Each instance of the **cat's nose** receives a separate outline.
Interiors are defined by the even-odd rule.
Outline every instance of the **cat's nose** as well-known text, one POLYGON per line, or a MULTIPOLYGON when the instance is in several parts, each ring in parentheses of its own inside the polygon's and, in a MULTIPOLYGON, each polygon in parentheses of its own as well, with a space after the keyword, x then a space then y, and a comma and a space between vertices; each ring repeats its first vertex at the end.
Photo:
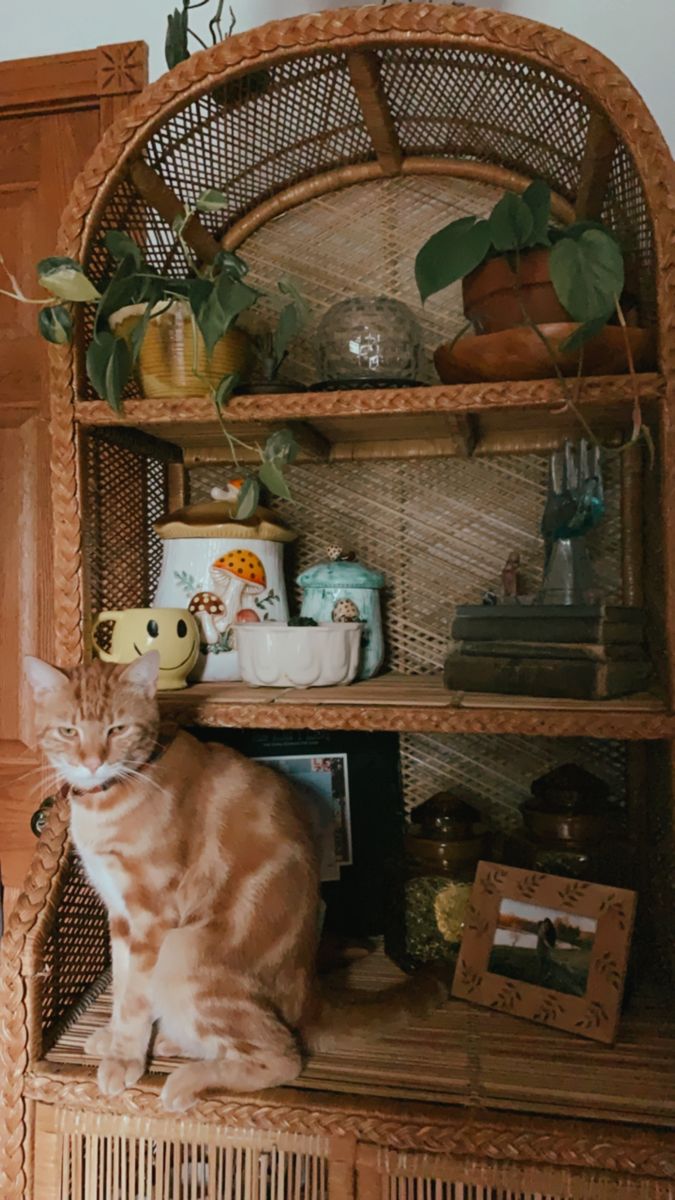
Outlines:
POLYGON ((83 766, 93 774, 98 770, 102 764, 101 756, 90 755, 82 759, 83 766))

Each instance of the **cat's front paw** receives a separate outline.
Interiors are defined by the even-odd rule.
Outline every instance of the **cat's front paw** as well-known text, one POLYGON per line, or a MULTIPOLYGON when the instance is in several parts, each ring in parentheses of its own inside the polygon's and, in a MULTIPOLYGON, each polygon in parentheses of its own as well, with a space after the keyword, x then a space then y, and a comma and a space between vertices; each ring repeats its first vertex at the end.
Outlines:
POLYGON ((84 1049, 86 1054, 91 1056, 103 1058, 110 1054, 112 1048, 113 1038, 113 1032, 110 1022, 104 1026, 96 1030, 88 1036, 85 1042, 84 1049))
POLYGON ((110 1055, 104 1058, 99 1067, 97 1075, 99 1089, 105 1096, 114 1096, 120 1094, 126 1087, 130 1087, 140 1079, 145 1070, 145 1060, 141 1058, 121 1058, 110 1055))

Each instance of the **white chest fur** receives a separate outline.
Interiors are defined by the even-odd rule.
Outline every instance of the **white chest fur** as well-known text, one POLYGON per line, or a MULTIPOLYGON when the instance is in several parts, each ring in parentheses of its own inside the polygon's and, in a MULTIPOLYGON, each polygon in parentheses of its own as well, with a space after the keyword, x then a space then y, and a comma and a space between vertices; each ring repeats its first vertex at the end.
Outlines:
POLYGON ((87 876, 111 915, 127 915, 123 892, 126 876, 118 855, 111 852, 109 840, 106 836, 105 828, 101 828, 100 817, 74 804, 71 810, 71 835, 87 876))

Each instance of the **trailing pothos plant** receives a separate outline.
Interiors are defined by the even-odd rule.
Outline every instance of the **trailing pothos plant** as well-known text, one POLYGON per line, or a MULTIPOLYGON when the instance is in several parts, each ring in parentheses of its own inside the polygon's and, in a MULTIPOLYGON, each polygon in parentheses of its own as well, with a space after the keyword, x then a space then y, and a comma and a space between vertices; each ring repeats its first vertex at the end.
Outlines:
MULTIPOLYGON (((199 264, 185 239, 186 228, 196 212, 213 212, 225 207, 227 197, 213 188, 201 194, 193 209, 188 207, 174 220, 173 232, 182 247, 190 269, 189 277, 175 278, 161 275, 146 262, 141 247, 127 234, 118 230, 107 231, 104 243, 116 267, 105 287, 100 290, 74 258, 48 257, 37 264, 38 281, 50 294, 51 300, 35 300, 27 297, 11 274, 12 292, 3 292, 22 302, 39 305, 38 330, 47 341, 61 346, 73 337, 73 305, 94 305, 93 332, 86 353, 86 371, 95 391, 117 414, 122 410, 122 396, 135 368, 149 323, 177 303, 183 304, 192 324, 193 372, 211 394, 234 463, 246 478, 239 495, 238 516, 250 515, 256 505, 262 483, 275 495, 291 498, 282 472, 298 452, 292 432, 285 430, 272 434, 263 447, 245 444, 228 429, 223 417, 225 406, 240 380, 237 372, 225 374, 215 385, 199 369, 199 347, 202 340, 209 360, 218 341, 231 329, 240 315, 257 303, 264 293, 247 282, 248 266, 239 255, 222 249, 210 264, 199 264), (110 324, 111 316, 129 306, 139 306, 139 319, 127 338, 115 335, 110 324), (249 471, 238 462, 237 447, 256 452, 261 462, 256 471, 249 471)), ((281 363, 288 350, 288 344, 304 320, 305 305, 291 281, 282 279, 277 286, 284 303, 274 300, 278 323, 269 335, 276 365, 281 363)))
MULTIPOLYGON (((581 220, 561 228, 551 224, 551 190, 543 180, 534 180, 520 196, 507 191, 495 205, 487 218, 468 216, 453 221, 432 235, 419 250, 415 263, 415 277, 422 301, 468 275, 489 260, 504 256, 510 264, 514 277, 514 290, 518 293, 521 263, 527 254, 536 249, 548 249, 550 280, 559 302, 578 326, 560 345, 563 350, 579 350, 579 379, 583 371, 583 345, 599 333, 614 318, 623 329, 629 372, 634 383, 633 440, 639 435, 642 427, 637 383, 621 300, 624 284, 624 262, 621 248, 612 234, 600 221, 581 220)), ((522 324, 531 327, 546 347, 568 405, 575 408, 571 390, 558 365, 555 351, 544 331, 531 317, 521 301, 522 324)), ((644 429, 644 437, 650 442, 649 431, 644 429)), ((459 332, 458 337, 468 328, 468 324, 459 332)))
POLYGON ((506 256, 517 278, 520 261, 531 249, 544 248, 550 249, 549 266, 551 282, 559 300, 574 322, 582 325, 568 340, 568 348, 576 348, 595 335, 615 313, 624 285, 624 264, 621 249, 612 234, 598 221, 579 221, 559 229, 551 224, 551 191, 542 180, 534 180, 521 196, 508 192, 497 202, 488 218, 469 216, 453 221, 428 239, 417 255, 414 271, 422 301, 468 274, 493 257, 506 256))

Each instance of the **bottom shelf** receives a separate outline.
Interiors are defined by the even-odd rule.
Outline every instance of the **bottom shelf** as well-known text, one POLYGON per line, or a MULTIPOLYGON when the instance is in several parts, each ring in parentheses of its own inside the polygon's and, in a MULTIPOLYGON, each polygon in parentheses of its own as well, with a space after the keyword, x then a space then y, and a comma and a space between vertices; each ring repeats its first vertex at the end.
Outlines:
MULTIPOLYGON (((671 1002, 646 988, 633 995, 622 1020, 617 1044, 611 1048, 452 999, 435 1013, 396 1034, 371 1043, 349 1042, 339 1050, 313 1055, 298 1082, 305 1089, 494 1108, 675 1127, 675 1013, 671 1002)), ((80 1066, 95 1063, 82 1049, 88 1034, 111 1018, 110 990, 106 987, 71 1023, 46 1056, 49 1063, 80 1066)), ((371 989, 389 986, 401 977, 400 971, 379 951, 351 967, 348 987, 371 989)), ((154 1059, 151 1071, 164 1074, 175 1065, 174 1060, 154 1059)))

